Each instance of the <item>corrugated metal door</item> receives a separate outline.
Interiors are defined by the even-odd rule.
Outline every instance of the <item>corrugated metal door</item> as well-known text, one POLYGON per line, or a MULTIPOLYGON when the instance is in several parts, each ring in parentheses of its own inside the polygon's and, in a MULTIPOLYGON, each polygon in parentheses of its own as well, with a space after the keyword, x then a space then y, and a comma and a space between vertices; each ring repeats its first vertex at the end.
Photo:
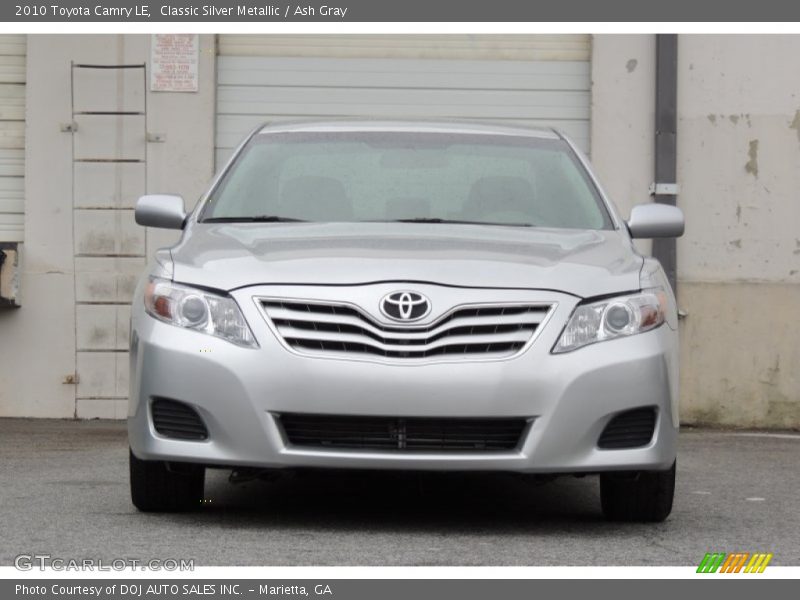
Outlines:
POLYGON ((26 70, 26 35, 1 35, 0 40, 0 242, 23 242, 24 222, 25 94, 26 70))
POLYGON ((590 88, 590 37, 581 35, 382 35, 221 35, 218 40, 217 165, 222 163, 245 134, 260 123, 311 118, 369 117, 388 118, 447 118, 558 127, 573 138, 586 152, 589 148, 590 88))

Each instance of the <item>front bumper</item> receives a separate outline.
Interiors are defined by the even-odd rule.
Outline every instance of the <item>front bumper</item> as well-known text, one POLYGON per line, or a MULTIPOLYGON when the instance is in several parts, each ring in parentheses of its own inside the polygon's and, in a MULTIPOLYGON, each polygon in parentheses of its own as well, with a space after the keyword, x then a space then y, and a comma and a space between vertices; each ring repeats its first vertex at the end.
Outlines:
POLYGON ((515 292, 531 301, 550 301, 556 304, 552 317, 525 352, 511 359, 406 365, 366 361, 313 358, 289 352, 278 340, 251 299, 276 290, 261 288, 234 292, 261 348, 240 348, 217 338, 159 322, 145 314, 141 301, 134 302, 131 359, 131 389, 128 426, 131 449, 140 459, 195 462, 209 465, 278 468, 302 467, 435 470, 495 470, 535 473, 558 473, 669 468, 675 459, 677 439, 677 333, 666 325, 647 333, 597 344, 558 356, 549 353, 577 300, 571 296, 549 292, 515 292), (533 419, 517 449, 507 451, 450 453, 315 449, 289 445, 275 416, 284 412, 317 414, 407 417, 522 417, 533 419), (657 407, 656 429, 650 444, 634 449, 602 450, 596 444, 606 424, 618 412, 645 406, 657 407), (173 440, 156 433, 148 407, 155 396, 186 402, 197 410, 209 430, 206 441, 173 440))

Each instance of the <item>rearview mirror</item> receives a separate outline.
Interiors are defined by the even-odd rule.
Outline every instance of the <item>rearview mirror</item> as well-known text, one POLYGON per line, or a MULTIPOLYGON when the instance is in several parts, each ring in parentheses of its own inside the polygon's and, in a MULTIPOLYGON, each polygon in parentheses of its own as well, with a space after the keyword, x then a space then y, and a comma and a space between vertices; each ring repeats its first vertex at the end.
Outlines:
POLYGON ((658 203, 648 203, 634 206, 627 222, 628 229, 632 238, 659 238, 680 237, 684 232, 684 217, 682 211, 675 206, 658 203))
POLYGON ((183 229, 187 214, 184 208, 184 202, 182 197, 178 195, 156 194, 140 196, 135 209, 135 220, 137 224, 144 226, 168 229, 183 229))

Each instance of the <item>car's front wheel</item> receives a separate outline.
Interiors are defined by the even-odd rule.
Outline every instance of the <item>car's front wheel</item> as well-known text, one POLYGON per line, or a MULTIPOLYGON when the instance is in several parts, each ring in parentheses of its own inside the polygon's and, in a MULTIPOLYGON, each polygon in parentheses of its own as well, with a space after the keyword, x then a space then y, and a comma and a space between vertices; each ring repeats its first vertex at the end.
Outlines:
POLYGON ((601 504, 603 513, 607 519, 615 521, 642 522, 660 522, 666 519, 672 510, 676 475, 676 462, 670 469, 662 471, 646 471, 631 473, 604 473, 600 475, 601 504))
POLYGON ((142 512, 169 512, 186 511, 198 508, 202 502, 204 491, 205 468, 199 465, 179 464, 168 466, 166 462, 141 460, 129 450, 130 486, 132 502, 142 512))

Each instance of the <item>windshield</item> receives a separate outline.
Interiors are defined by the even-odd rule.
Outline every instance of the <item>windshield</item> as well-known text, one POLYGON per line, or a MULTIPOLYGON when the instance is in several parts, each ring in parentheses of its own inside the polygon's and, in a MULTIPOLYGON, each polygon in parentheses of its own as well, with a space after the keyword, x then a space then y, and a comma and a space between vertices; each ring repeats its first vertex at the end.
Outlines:
POLYGON ((213 192, 201 215, 200 221, 253 221, 372 222, 378 221, 447 222, 557 228, 610 229, 610 219, 587 173, 567 144, 563 140, 515 136, 381 131, 377 132, 332 132, 260 134, 254 137, 213 192))

